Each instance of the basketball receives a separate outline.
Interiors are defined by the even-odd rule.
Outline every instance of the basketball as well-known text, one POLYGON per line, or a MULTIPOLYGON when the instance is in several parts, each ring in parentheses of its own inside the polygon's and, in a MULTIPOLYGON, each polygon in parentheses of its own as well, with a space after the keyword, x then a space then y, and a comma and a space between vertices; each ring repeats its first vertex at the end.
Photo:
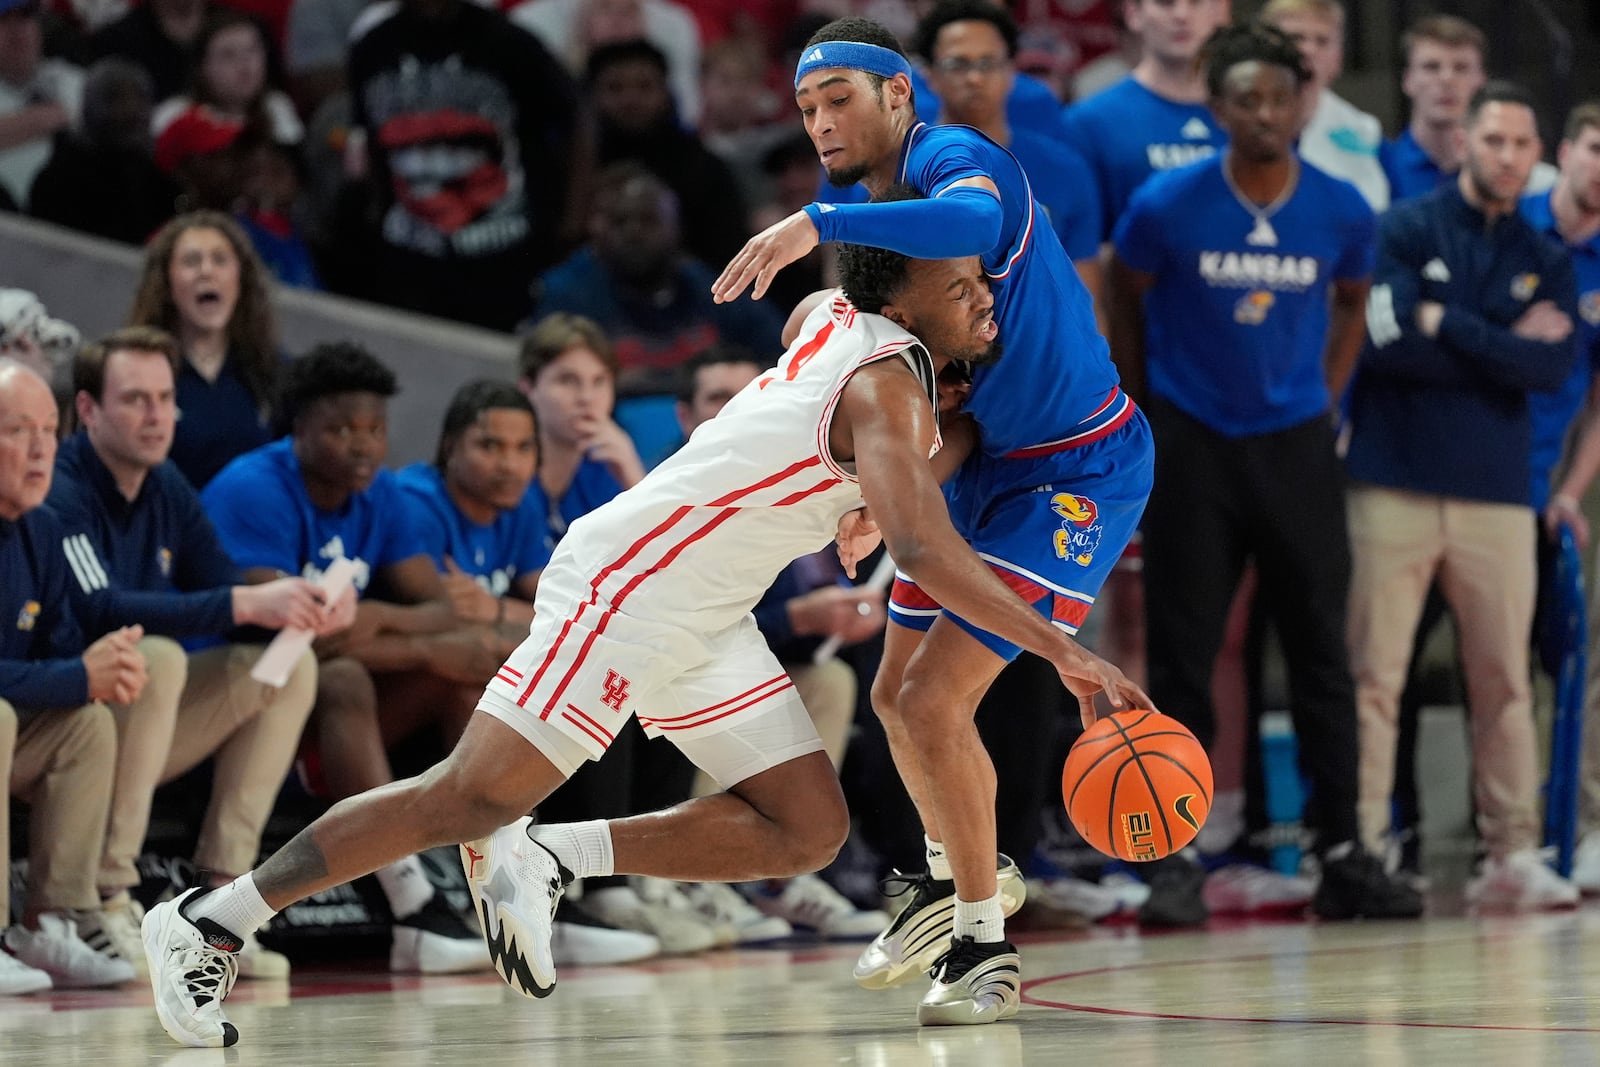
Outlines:
POLYGON ((1071 748, 1063 772, 1063 797, 1071 822, 1087 843, 1110 857, 1137 862, 1160 859, 1190 844, 1206 820, 1213 794, 1212 770, 1202 746, 1190 731, 1175 720, 1152 710, 1125 710, 1100 718, 1071 748))

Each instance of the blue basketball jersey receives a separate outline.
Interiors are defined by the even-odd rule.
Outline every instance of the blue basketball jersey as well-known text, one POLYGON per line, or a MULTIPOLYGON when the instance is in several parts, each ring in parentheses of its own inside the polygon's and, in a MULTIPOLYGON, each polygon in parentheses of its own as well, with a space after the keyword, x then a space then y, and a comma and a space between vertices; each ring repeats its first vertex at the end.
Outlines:
POLYGON ((368 489, 352 495, 340 512, 327 512, 315 506, 307 494, 290 438, 285 438, 239 456, 219 472, 201 494, 202 504, 229 554, 241 569, 266 568, 316 581, 334 560, 344 556, 356 565, 355 588, 364 595, 373 571, 427 553, 392 472, 380 469, 368 489))
POLYGON ((977 368, 966 409, 981 425, 983 450, 997 456, 1086 435, 1126 413, 1122 405, 1107 405, 1118 392, 1118 378, 1097 328, 1090 297, 1047 220, 1041 217, 1024 169, 1012 154, 971 127, 916 125, 903 144, 900 178, 932 198, 966 177, 988 177, 1000 191, 1003 218, 1000 242, 981 256, 993 289, 1002 356, 996 363, 977 368))
MULTIPOLYGON (((1541 511, 1548 503, 1552 471, 1560 461, 1571 422, 1581 408, 1592 380, 1600 371, 1600 234, 1581 245, 1565 245, 1571 255, 1577 282, 1579 319, 1576 325, 1579 355, 1565 383, 1555 393, 1528 392, 1528 407, 1531 427, 1532 506, 1541 511)), ((1554 241, 1563 244, 1551 207, 1551 195, 1548 191, 1523 198, 1520 211, 1528 221, 1554 241)))
POLYGON ((1108 237, 1134 193, 1154 173, 1179 168, 1216 154, 1226 145, 1226 137, 1205 105, 1176 102, 1156 94, 1130 75, 1111 87, 1065 109, 1064 116, 1070 144, 1090 163, 1102 197, 1103 237, 1108 237))
POLYGON ((1329 285, 1370 275, 1376 259, 1376 218, 1355 187, 1302 162, 1296 188, 1270 215, 1257 216, 1234 194, 1219 157, 1154 177, 1135 194, 1115 233, 1116 254, 1133 269, 1156 277, 1145 299, 1146 361, 1149 390, 1218 432, 1232 437, 1275 432, 1302 423, 1329 409, 1323 358, 1329 324, 1329 285))
POLYGON ((430 463, 417 463, 402 469, 395 475, 427 551, 443 572, 446 557, 496 597, 506 595, 516 577, 541 570, 550 558, 551 550, 541 494, 530 488, 518 507, 499 513, 487 526, 474 523, 463 514, 451 498, 440 471, 430 463))

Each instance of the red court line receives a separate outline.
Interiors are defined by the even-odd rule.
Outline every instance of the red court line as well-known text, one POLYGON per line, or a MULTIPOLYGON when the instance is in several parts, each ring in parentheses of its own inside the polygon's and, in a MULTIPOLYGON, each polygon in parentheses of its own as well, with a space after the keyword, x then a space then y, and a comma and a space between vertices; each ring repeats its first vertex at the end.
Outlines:
MULTIPOLYGON (((1031 992, 1039 986, 1109 974, 1148 970, 1284 960, 1288 958, 1395 951, 1397 946, 1390 944, 1310 950, 1292 953, 1268 952, 1249 955, 1115 965, 1025 980, 1021 985, 1022 1001, 1030 1005, 1095 1014, 1126 1017, 1185 1021, 1298 1025, 1312 1025, 1537 1033, 1600 1033, 1600 1027, 1562 1026, 1527 1026, 1345 1018, 1234 1016, 1160 1012, 1048 1000, 1034 996, 1031 992)), ((1492 937, 1478 937, 1472 941, 1497 940, 1492 937)), ((1446 942, 1428 942, 1430 948, 1446 942)))

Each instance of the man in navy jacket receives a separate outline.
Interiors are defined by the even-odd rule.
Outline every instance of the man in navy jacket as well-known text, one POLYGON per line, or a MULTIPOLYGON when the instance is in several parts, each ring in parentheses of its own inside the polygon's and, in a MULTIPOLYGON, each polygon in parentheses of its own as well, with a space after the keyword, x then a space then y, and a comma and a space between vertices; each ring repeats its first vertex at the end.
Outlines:
POLYGON ((1536 518, 1530 502, 1530 393, 1555 391, 1573 366, 1576 290, 1571 256, 1518 215, 1517 200, 1541 151, 1532 99, 1522 87, 1496 80, 1474 93, 1465 119, 1466 159, 1456 182, 1391 209, 1381 222, 1379 258, 1368 308, 1369 342, 1360 361, 1352 402, 1348 471, 1353 481, 1349 511, 1353 560, 1348 639, 1361 721, 1360 817, 1363 840, 1378 849, 1389 824, 1397 707, 1423 598, 1436 573, 1457 620, 1472 720, 1476 811, 1489 858, 1467 892, 1473 901, 1490 906, 1533 908, 1572 905, 1578 892, 1537 858, 1538 788, 1527 652, 1536 591, 1536 518))
MULTIPOLYGON (((164 331, 140 326, 120 331, 82 349, 74 364, 75 407, 83 429, 62 444, 49 501, 66 528, 62 546, 74 579, 67 586, 76 611, 91 636, 137 622, 148 633, 139 643, 150 672, 150 697, 138 708, 112 703, 119 745, 109 823, 98 882, 107 938, 132 959, 141 960, 138 907, 127 891, 140 881, 134 862, 146 834, 153 790, 212 756, 217 760, 214 785, 194 858, 199 868, 224 881, 252 866, 259 854, 260 836, 295 754, 315 693, 316 663, 304 652, 281 690, 254 680, 249 672, 263 650, 259 643, 220 640, 237 626, 327 628, 318 590, 298 576, 247 586, 201 509, 196 492, 168 457, 176 420, 175 391, 176 343, 164 331)), ((251 943, 241 957, 241 975, 283 978, 288 961, 251 943)))
MULTIPOLYGON (((106 824, 116 743, 112 717, 102 701, 134 702, 145 684, 144 664, 135 645, 141 634, 137 626, 108 634, 85 649, 79 628, 67 606, 67 568, 59 550, 60 530, 54 515, 41 505, 49 489, 56 446, 57 409, 49 387, 36 373, 14 360, 0 359, 0 575, 0 735, 0 769, 9 785, 0 795, 0 860, 10 857, 8 797, 19 796, 32 807, 27 908, 19 923, 6 930, 0 950, 0 996, 61 987, 110 985, 133 979, 136 974, 130 961, 93 950, 79 934, 77 921, 99 909, 94 880, 106 824)), ((9 923, 8 878, 0 877, 0 929, 9 923)))

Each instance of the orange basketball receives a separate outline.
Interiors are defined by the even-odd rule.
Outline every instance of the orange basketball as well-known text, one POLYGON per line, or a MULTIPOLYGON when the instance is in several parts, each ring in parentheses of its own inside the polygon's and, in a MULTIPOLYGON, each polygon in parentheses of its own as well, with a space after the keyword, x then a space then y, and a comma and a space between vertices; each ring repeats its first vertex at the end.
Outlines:
POLYGON ((1109 856, 1129 861, 1157 860, 1190 844, 1206 820, 1213 795, 1212 769, 1204 750, 1192 733, 1176 720, 1152 710, 1125 710, 1101 718, 1074 743, 1063 770, 1063 796, 1070 820, 1087 843, 1109 856))

